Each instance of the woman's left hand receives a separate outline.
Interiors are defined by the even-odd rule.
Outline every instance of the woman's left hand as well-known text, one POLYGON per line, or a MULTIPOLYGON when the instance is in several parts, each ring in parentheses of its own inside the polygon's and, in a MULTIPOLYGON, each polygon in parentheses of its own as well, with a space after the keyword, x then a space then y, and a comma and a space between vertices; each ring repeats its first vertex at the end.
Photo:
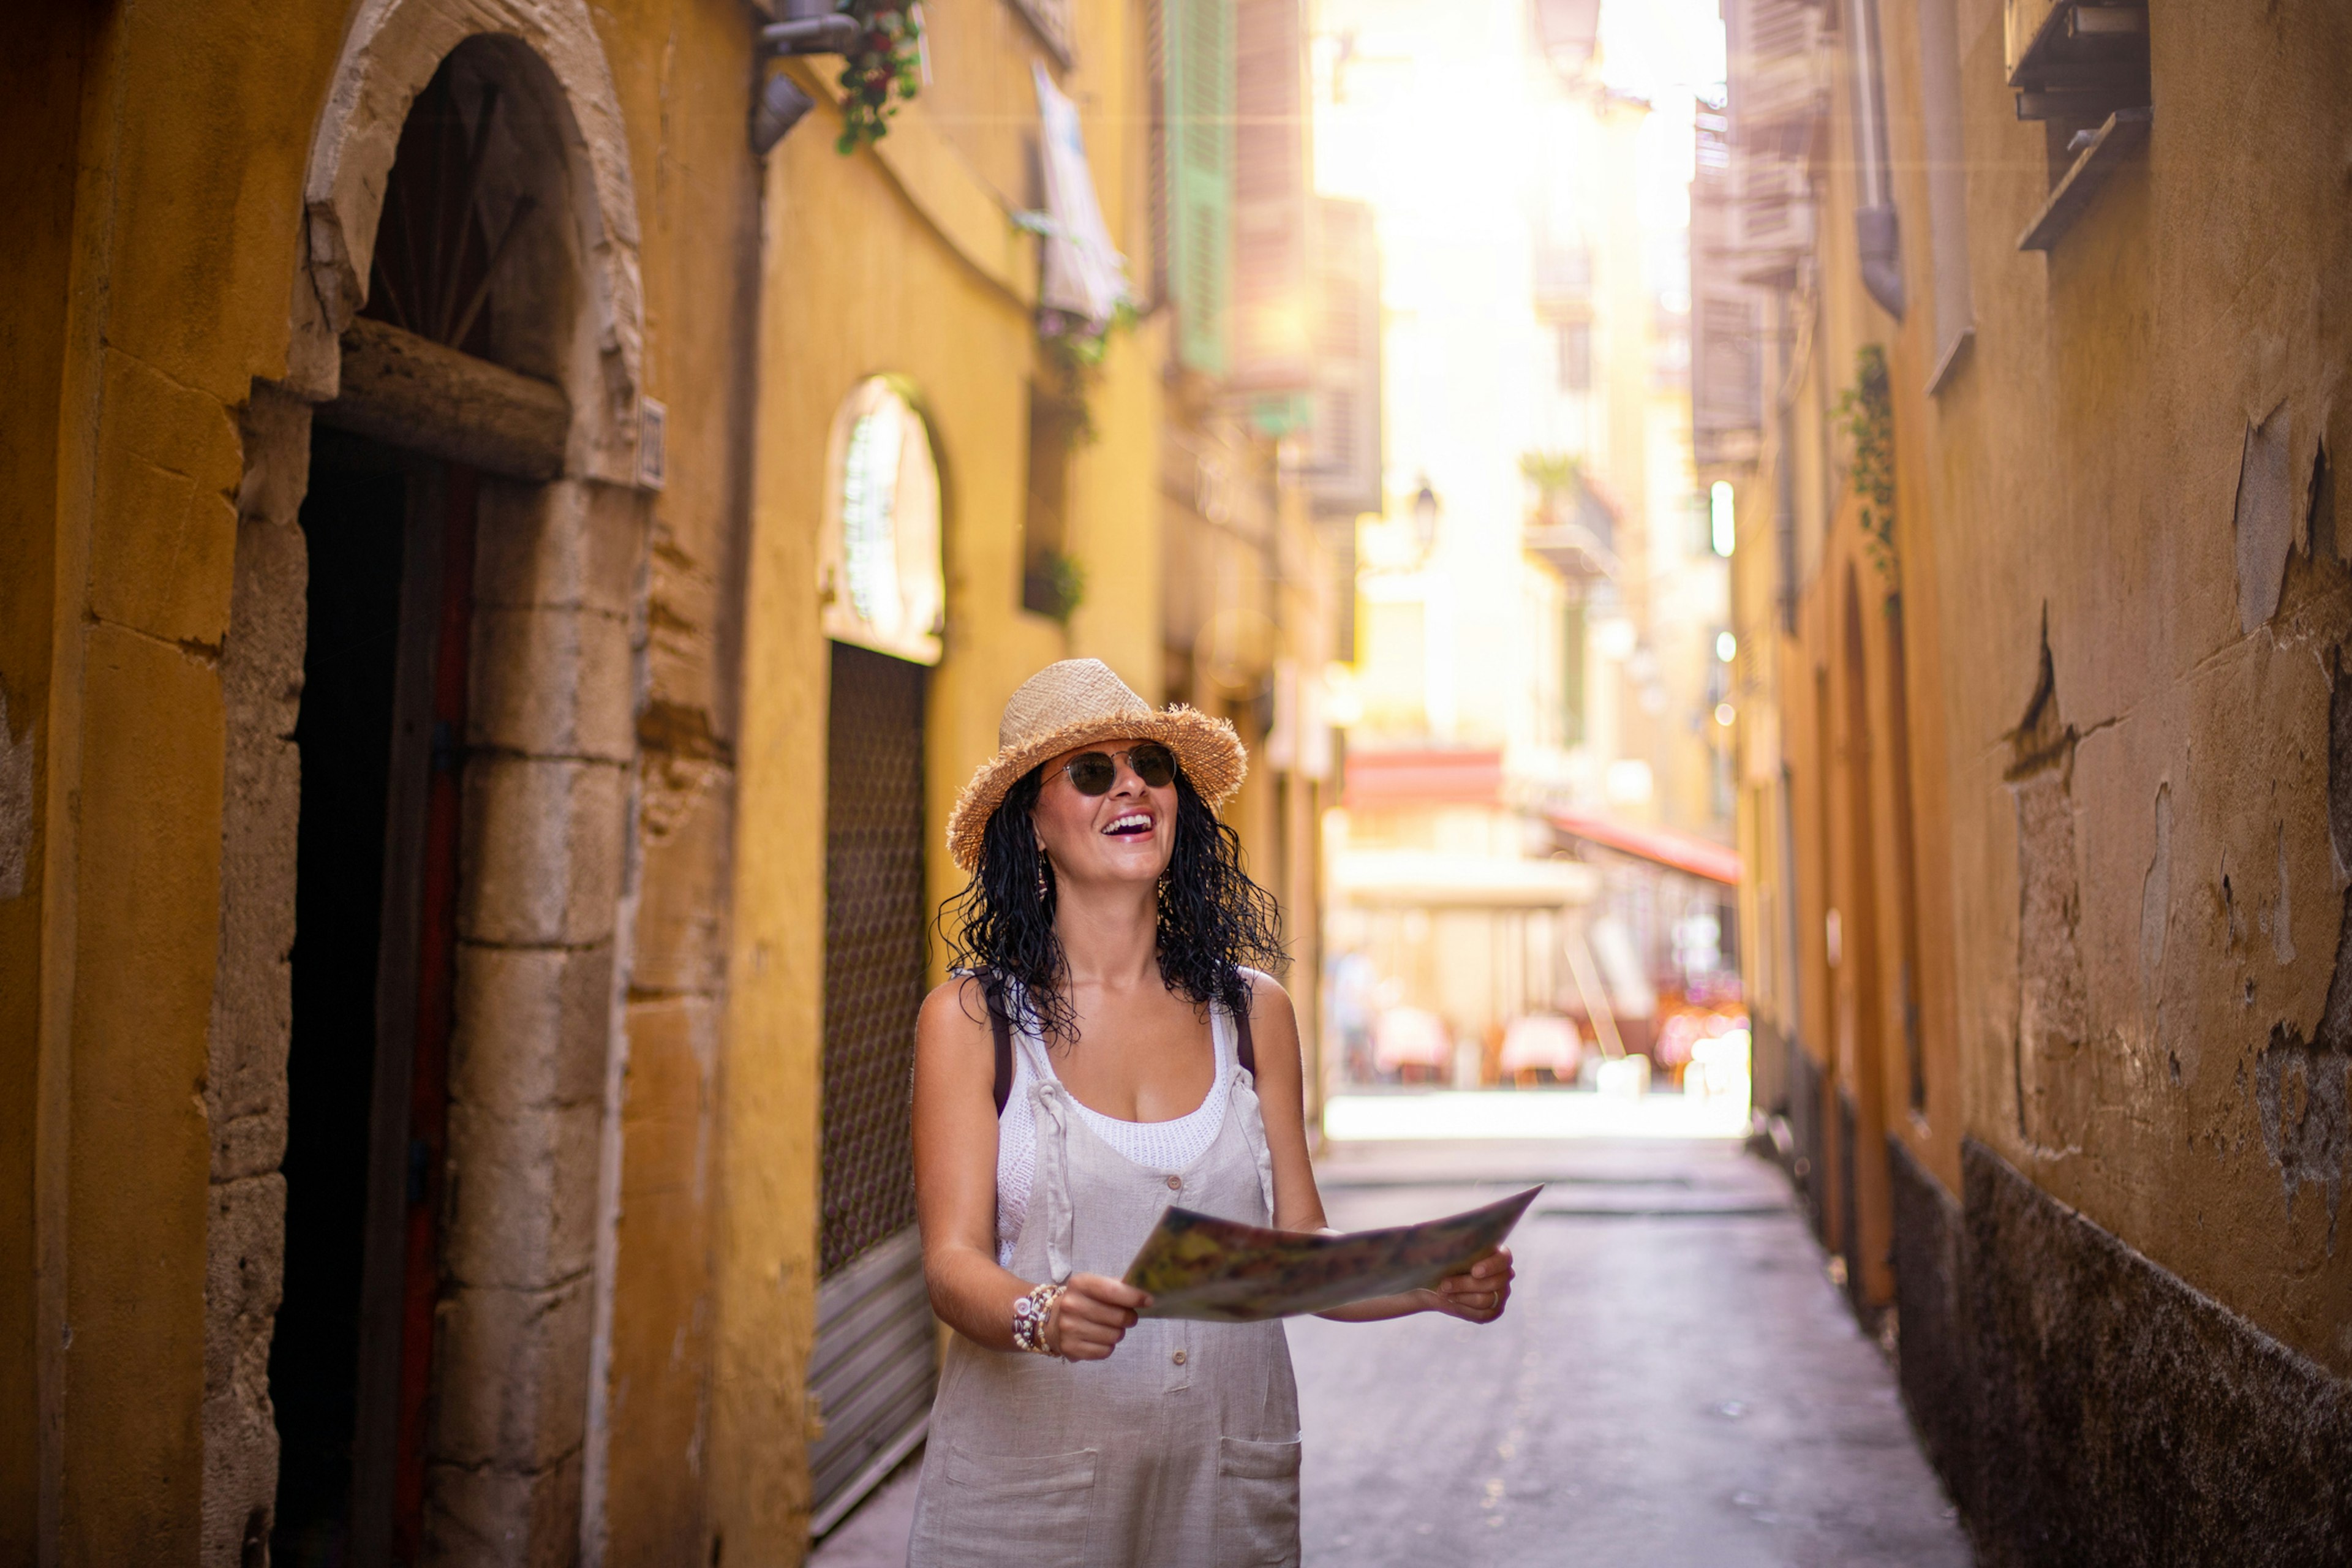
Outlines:
POLYGON ((1471 1265, 1465 1271, 1444 1278, 1434 1289, 1422 1293, 1433 1299, 1430 1309, 1481 1325, 1494 1321, 1502 1314, 1508 1300, 1516 1270, 1509 1248, 1501 1247, 1471 1265))

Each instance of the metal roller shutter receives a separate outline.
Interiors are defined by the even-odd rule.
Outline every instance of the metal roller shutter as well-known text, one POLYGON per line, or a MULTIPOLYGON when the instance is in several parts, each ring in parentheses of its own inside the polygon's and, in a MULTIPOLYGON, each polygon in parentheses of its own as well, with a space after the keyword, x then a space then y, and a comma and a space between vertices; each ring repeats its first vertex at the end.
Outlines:
POLYGON ((915 1021, 925 987, 927 967, 923 732, 925 668, 846 644, 833 644, 827 799, 826 933, 821 1163, 822 1214, 817 1338, 808 1373, 824 1433, 811 1447, 813 1533, 823 1534, 920 1438, 935 1386, 935 1329, 923 1281, 915 1219, 909 1101, 915 1021))

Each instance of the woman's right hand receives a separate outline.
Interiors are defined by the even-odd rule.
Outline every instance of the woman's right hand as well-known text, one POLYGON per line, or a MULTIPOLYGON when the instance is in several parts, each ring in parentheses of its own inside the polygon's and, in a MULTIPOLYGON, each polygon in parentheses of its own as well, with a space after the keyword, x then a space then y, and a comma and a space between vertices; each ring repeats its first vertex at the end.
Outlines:
POLYGON ((1071 1361, 1106 1360, 1138 1320, 1139 1310, 1149 1304, 1150 1299, 1141 1290, 1116 1279, 1095 1274, 1074 1274, 1052 1306, 1043 1332, 1045 1342, 1058 1354, 1071 1361))

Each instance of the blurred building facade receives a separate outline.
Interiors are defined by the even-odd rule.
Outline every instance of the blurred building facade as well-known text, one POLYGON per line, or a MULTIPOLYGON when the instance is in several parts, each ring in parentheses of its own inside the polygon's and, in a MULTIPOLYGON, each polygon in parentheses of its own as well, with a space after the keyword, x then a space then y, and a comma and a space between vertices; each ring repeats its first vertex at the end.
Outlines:
POLYGON ((2334 387, 2349 344, 2327 309, 2347 265, 2338 79, 2352 46, 2341 10, 1951 0, 1726 0, 1730 100, 1694 190, 1695 416, 1703 479, 1733 490, 1742 959, 1759 1035, 1758 1094, 1858 1308, 1896 1350, 1906 1399, 1987 1562, 2325 1561, 2352 1540, 2341 1458, 2352 1449, 2352 1259, 2336 1232, 2352 1048, 2340 1022, 2347 871, 2341 652, 2352 617, 2332 457, 2345 438, 2334 387))
POLYGON ((1143 258, 1163 336, 1155 344, 1161 395, 1156 524, 1165 585, 1159 654, 1166 697, 1230 720, 1252 754, 1250 775, 1226 815, 1244 837, 1251 873, 1278 898, 1294 966, 1285 979, 1303 1021, 1318 1016, 1321 856, 1318 823, 1338 795, 1324 677, 1349 600, 1345 557, 1316 521, 1316 450, 1358 407, 1332 405, 1320 389, 1345 380, 1360 344, 1334 339, 1321 317, 1328 300, 1360 294, 1375 253, 1341 234, 1328 241, 1310 181, 1313 145, 1306 0, 1166 0, 1153 7, 1158 113, 1149 145, 1154 195, 1143 258))
POLYGON ((1054 658, 1099 656, 1147 698, 1192 700, 1241 723, 1255 768, 1237 816, 1252 861, 1284 899, 1313 1017, 1316 821, 1332 771, 1319 686, 1344 598, 1307 489, 1318 385, 1346 379, 1278 321, 1320 255, 1309 224, 1267 265, 1258 207, 1307 212, 1303 74, 1272 149, 1234 142, 1234 101, 1283 91, 1263 62, 1304 57, 1297 9, 1208 0, 1005 0, 929 8, 918 95, 846 155, 840 58, 775 56, 761 29, 831 9, 725 3, 290 5, 229 0, 162 16, 105 5, 10 16, 7 189, 29 228, 7 258, 12 425, 0 663, 0 938, 7 1172, 0 1231, 0 1553, 12 1561, 789 1563, 921 1433, 935 1336, 913 1258, 905 1091, 914 1005, 945 961, 927 925, 955 881, 940 831, 1013 686, 1054 658))
MULTIPOLYGON (((1717 722, 1729 575, 1707 536, 1690 464, 1685 284, 1675 224, 1655 222, 1641 201, 1650 104, 1608 85, 1596 4, 1327 5, 1318 13, 1318 183, 1328 196, 1363 204, 1381 246, 1384 483, 1360 499, 1344 813, 1331 820, 1333 956, 1350 969, 1344 1012, 1360 1078, 1403 1072, 1467 1086, 1517 1074, 1503 1042, 1528 1018, 1545 1038, 1580 1038, 1603 1055, 1648 1050, 1660 1009, 1737 999, 1727 936, 1728 731, 1717 722), (1417 104, 1475 101, 1485 132, 1479 156, 1416 132, 1417 104)), ((1576 1051, 1543 1066, 1575 1073, 1576 1051)))

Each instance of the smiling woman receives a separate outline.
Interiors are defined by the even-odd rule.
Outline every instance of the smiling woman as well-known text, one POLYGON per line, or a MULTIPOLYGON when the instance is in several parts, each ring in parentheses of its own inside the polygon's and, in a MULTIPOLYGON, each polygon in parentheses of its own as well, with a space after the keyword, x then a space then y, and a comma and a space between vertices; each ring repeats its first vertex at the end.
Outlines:
POLYGON ((1068 660, 1048 668, 1014 695, 1000 730, 1000 752, 969 784, 950 821, 950 852, 973 880, 952 904, 954 966, 982 976, 991 1006, 1055 1038, 1072 1039, 1076 1023, 1058 973, 1063 959, 1055 927, 1060 873, 1088 874, 1100 862, 1126 879, 1157 884, 1160 966, 1166 982, 1195 1006, 1247 1005, 1239 966, 1279 967, 1283 962, 1273 900, 1243 871, 1238 837, 1215 814, 1241 784, 1247 763, 1230 724, 1182 707, 1156 714, 1098 660, 1068 660), (1120 816, 1148 816, 1153 829, 1109 861, 1110 845, 1087 843, 1087 834, 1109 835, 1120 816), (1072 825, 1057 858, 1046 835, 1064 812, 1082 812, 1087 826, 1072 825), (1129 779, 1145 787, 1140 797, 1120 785, 1129 779))
MULTIPOLYGON (((1290 998, 1260 966, 1279 966, 1278 909, 1244 870, 1238 837, 1215 815, 1242 782, 1245 759, 1231 726, 1181 707, 1155 712, 1097 660, 1050 665, 1007 703, 997 754, 977 773, 950 814, 950 846, 972 882, 950 906, 958 973, 927 998, 919 1022, 914 1111, 917 1198, 932 1309, 958 1332, 948 1347, 913 1525, 910 1565, 1123 1563, 1154 1568, 1297 1562, 1300 1438, 1296 1390, 1282 1325, 1139 1318, 1150 1298, 1117 1278, 1169 1205, 1244 1223, 1313 1233, 1325 1227, 1305 1140, 1302 1062, 1290 998)), ((1428 1289, 1359 1303, 1328 1315, 1363 1321, 1433 1310, 1484 1323, 1501 1313, 1512 1274, 1500 1252, 1428 1289)))

